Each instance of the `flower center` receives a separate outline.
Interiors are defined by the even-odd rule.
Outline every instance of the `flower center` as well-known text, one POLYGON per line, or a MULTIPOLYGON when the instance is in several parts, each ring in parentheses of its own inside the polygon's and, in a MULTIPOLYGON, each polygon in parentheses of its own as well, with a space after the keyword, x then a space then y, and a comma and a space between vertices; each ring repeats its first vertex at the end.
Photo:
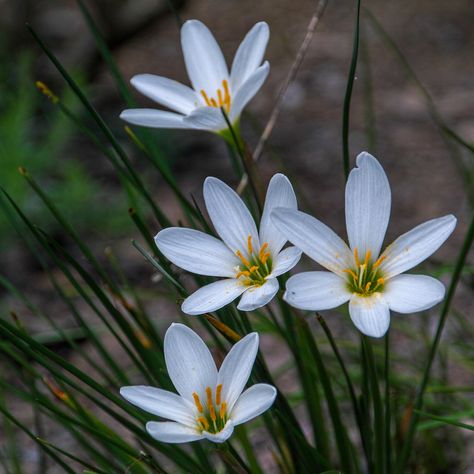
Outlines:
POLYGON ((371 251, 367 250, 364 261, 360 261, 357 248, 354 248, 355 269, 344 269, 343 271, 348 274, 348 288, 352 293, 356 293, 361 296, 369 296, 376 292, 382 291, 386 280, 383 278, 379 269, 380 265, 386 257, 381 255, 374 263, 371 259, 371 251))
POLYGON ((252 243, 252 236, 248 235, 247 242, 248 257, 247 259, 239 249, 236 253, 242 263, 234 269, 237 271, 236 278, 241 279, 245 286, 260 286, 264 284, 267 276, 271 273, 272 265, 271 253, 268 249, 268 243, 264 243, 259 250, 257 254, 254 250, 252 243))
POLYGON ((214 97, 208 95, 205 90, 201 89, 200 93, 204 99, 205 102, 208 107, 219 107, 219 108, 223 107, 227 114, 230 112, 231 103, 231 99, 228 82, 225 78, 222 82, 222 88, 218 88, 216 92, 217 96, 217 99, 214 97))
POLYGON ((202 404, 198 394, 194 391, 192 394, 198 413, 198 415, 196 419, 199 430, 215 434, 222 431, 228 419, 227 412, 227 403, 221 400, 222 384, 218 384, 216 388, 214 398, 212 389, 208 386, 206 389, 206 401, 205 405, 202 404))

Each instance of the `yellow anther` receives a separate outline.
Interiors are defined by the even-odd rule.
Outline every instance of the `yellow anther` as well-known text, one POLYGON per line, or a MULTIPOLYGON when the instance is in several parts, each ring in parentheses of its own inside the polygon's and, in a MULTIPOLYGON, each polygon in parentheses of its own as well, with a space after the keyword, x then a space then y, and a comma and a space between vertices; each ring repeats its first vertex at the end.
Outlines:
POLYGON ((372 251, 368 250, 366 252, 364 263, 365 266, 367 267, 368 264, 371 256, 371 252, 372 251))
POLYGON ((207 400, 207 404, 209 411, 209 415, 212 421, 215 422, 216 420, 216 416, 215 409, 212 398, 212 390, 209 386, 206 389, 207 400))
POLYGON ((210 425, 209 424, 209 423, 205 417, 200 417, 196 420, 201 424, 202 428, 206 431, 209 430, 210 425))
POLYGON ((385 279, 381 277, 382 278, 378 278, 377 281, 377 286, 383 285, 385 283, 385 279))
POLYGON ((218 99, 218 103, 219 107, 223 107, 224 105, 224 100, 223 98, 221 89, 218 89, 217 91, 218 99))
POLYGON ((236 278, 237 279, 238 279, 242 276, 250 277, 248 276, 250 276, 250 272, 248 271, 241 271, 237 273, 236 278))
POLYGON ((228 83, 228 81, 224 79, 222 82, 223 87, 224 91, 224 104, 227 111, 228 112, 230 111, 231 101, 230 93, 228 83))
POLYGON ((218 384, 216 388, 216 404, 219 405, 221 404, 221 400, 222 384, 218 384))
POLYGON ((227 403, 225 402, 223 402, 220 408, 219 417, 223 420, 226 414, 227 407, 227 403))
POLYGON ((215 99, 214 98, 210 98, 211 105, 214 107, 218 107, 218 105, 215 99))
POLYGON ((40 81, 36 81, 35 84, 38 89, 42 93, 55 105, 58 101, 59 103, 59 98, 50 90, 48 86, 42 82, 40 81))
POLYGON ((260 257, 260 261, 264 264, 266 264, 267 261, 270 256, 270 252, 268 252, 264 254, 260 257))
POLYGON ((208 97, 206 92, 203 90, 200 91, 200 92, 203 97, 205 102, 207 106, 211 107, 212 106, 210 101, 208 97))
POLYGON ((354 249, 354 255, 356 266, 357 267, 361 266, 360 265, 360 262, 358 254, 358 250, 356 246, 354 249))
POLYGON ((268 254, 267 259, 269 255, 269 253, 265 251, 268 247, 268 243, 264 243, 261 248, 259 252, 259 258, 262 262, 263 257, 264 258, 266 257, 264 256, 268 254))
POLYGON ((357 281, 358 279, 357 275, 356 274, 353 270, 349 269, 343 269, 343 272, 347 273, 355 280, 353 281, 357 281))
POLYGON ((200 401, 198 394, 195 392, 193 392, 192 395, 196 406, 199 413, 203 413, 204 411, 203 407, 200 401))
POLYGON ((379 257, 373 265, 373 269, 378 268, 382 262, 386 259, 386 256, 382 255, 384 256, 379 257))
POLYGON ((254 272, 258 272, 259 268, 258 266, 253 266, 249 268, 249 272, 250 274, 254 272))
POLYGON ((236 254, 240 259, 242 262, 246 267, 250 267, 250 263, 249 262, 243 255, 239 249, 238 251, 237 249, 236 254))
POLYGON ((370 281, 366 284, 365 288, 365 292, 369 292, 370 288, 372 284, 372 282, 370 281))
POLYGON ((247 239, 247 245, 249 254, 250 256, 253 252, 252 240, 252 236, 250 234, 247 239))

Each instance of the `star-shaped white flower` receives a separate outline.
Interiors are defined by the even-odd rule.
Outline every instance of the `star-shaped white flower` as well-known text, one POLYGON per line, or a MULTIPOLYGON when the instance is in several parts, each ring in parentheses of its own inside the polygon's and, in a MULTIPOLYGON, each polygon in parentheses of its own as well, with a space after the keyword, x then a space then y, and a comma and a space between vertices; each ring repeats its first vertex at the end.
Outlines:
POLYGON ((200 288, 183 302, 182 311, 191 315, 197 315, 218 310, 242 295, 237 308, 244 311, 251 311, 268 303, 275 295, 279 288, 277 277, 288 271, 297 264, 301 256, 301 251, 294 246, 281 250, 288 240, 276 228, 270 218, 270 213, 277 207, 296 209, 298 204, 290 181, 283 174, 275 174, 269 182, 259 233, 253 218, 248 209, 237 193, 218 178, 208 177, 204 183, 204 199, 207 210, 215 229, 221 240, 197 230, 177 227, 166 228, 158 233, 155 239, 158 249, 172 262, 179 267, 196 274, 226 278, 200 288))
POLYGON ((235 426, 251 420, 270 408, 274 401, 277 393, 273 386, 260 383, 243 390, 249 378, 258 350, 259 338, 257 333, 251 333, 235 344, 227 355, 218 372, 211 354, 204 342, 194 331, 182 324, 172 324, 166 333, 164 341, 164 351, 165 361, 169 376, 179 395, 159 388, 144 386, 121 387, 120 393, 129 402, 148 412, 171 421, 161 422, 147 422, 146 428, 150 435, 157 440, 170 443, 182 443, 205 439, 221 444, 231 436, 235 426))
POLYGON ((214 37, 207 27, 198 20, 189 20, 184 23, 181 30, 181 42, 186 67, 193 89, 168 78, 149 74, 135 75, 130 82, 138 91, 158 103, 174 111, 173 112, 154 109, 134 109, 124 110, 119 117, 130 123, 147 127, 166 128, 196 129, 220 132, 228 128, 220 107, 224 108, 232 124, 237 122, 243 109, 260 89, 269 73, 269 64, 262 62, 269 36, 269 29, 267 24, 263 22, 257 23, 248 33, 239 47, 233 61, 230 75, 221 50, 214 37))
POLYGON ((362 333, 375 337, 382 337, 390 326, 390 310, 400 313, 411 313, 426 310, 444 299, 445 289, 442 283, 431 277, 423 275, 402 274, 426 259, 440 247, 454 230, 456 223, 456 217, 449 215, 425 222, 399 237, 380 254, 389 219, 391 203, 391 192, 385 172, 377 160, 364 151, 357 158, 357 167, 351 171, 345 191, 346 224, 350 247, 329 228, 313 217, 295 210, 279 209, 272 212, 273 222, 289 240, 311 258, 331 272, 317 271, 298 274, 288 279, 284 299, 291 305, 301 309, 317 311, 335 308, 349 301, 349 310, 352 321, 362 333))

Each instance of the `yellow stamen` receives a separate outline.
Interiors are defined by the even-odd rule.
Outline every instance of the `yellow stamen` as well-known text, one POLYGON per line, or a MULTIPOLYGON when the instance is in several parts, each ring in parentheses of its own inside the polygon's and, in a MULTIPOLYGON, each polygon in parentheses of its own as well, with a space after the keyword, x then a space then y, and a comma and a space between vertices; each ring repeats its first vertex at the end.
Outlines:
POLYGON ((354 271, 350 269, 343 269, 343 272, 347 273, 352 277, 355 282, 359 279, 358 278, 354 271))
POLYGON ((379 257, 373 265, 373 269, 378 268, 382 262, 386 259, 386 256, 383 256, 379 257))
POLYGON ((218 105, 215 99, 214 98, 210 98, 211 105, 214 107, 218 107, 218 105))
POLYGON ((203 407, 200 401, 198 394, 195 392, 192 393, 192 394, 194 401, 199 413, 203 413, 204 411, 203 407))
POLYGON ((266 253, 265 253, 268 246, 268 243, 264 243, 261 248, 259 252, 259 259, 262 261, 266 253))
POLYGON ((247 241, 248 251, 250 256, 253 253, 252 238, 251 234, 250 236, 249 234, 247 241))
POLYGON ((357 267, 361 266, 360 265, 360 262, 358 254, 358 249, 356 248, 358 247, 354 248, 354 255, 356 266, 357 267))
POLYGON ((371 252, 372 251, 368 250, 366 252, 364 263, 365 266, 367 266, 369 262, 371 256, 371 252))
POLYGON ((202 426, 205 431, 208 431, 210 426, 209 423, 205 417, 199 417, 197 420, 202 426))
POLYGON ((248 276, 250 276, 250 272, 248 271, 241 271, 237 273, 236 278, 237 279, 238 279, 242 276, 250 277, 248 276))
POLYGON ((236 254, 240 259, 242 262, 246 267, 250 267, 250 263, 249 262, 243 255, 239 249, 238 251, 237 249, 236 254))
POLYGON ((203 90, 200 91, 200 92, 203 97, 205 102, 208 107, 212 106, 210 101, 207 95, 207 93, 203 90))
POLYGON ((385 283, 385 279, 381 277, 382 278, 378 278, 377 281, 377 286, 383 285, 385 283))
POLYGON ((372 282, 370 281, 366 284, 365 288, 365 292, 368 292, 369 291, 372 284, 372 282))
POLYGON ((224 102, 221 89, 218 89, 217 91, 218 99, 218 103, 219 107, 220 107, 224 106, 224 102))
POLYGON ((229 88, 227 80, 224 79, 222 82, 223 87, 224 91, 224 103, 227 110, 228 112, 230 109, 230 107, 231 101, 229 88))
POLYGON ((219 415, 221 419, 224 419, 226 413, 227 407, 227 403, 225 402, 223 402, 220 408, 220 410, 219 415))
POLYGON ((253 266, 249 268, 249 272, 252 273, 258 271, 259 267, 257 266, 253 266))
POLYGON ((216 415, 214 406, 212 398, 212 391, 210 387, 207 387, 206 389, 207 401, 207 405, 209 410, 209 414, 212 421, 215 422, 216 420, 216 415))
POLYGON ((270 252, 266 252, 268 253, 263 254, 261 258, 260 259, 263 264, 266 264, 267 261, 270 256, 270 252))
POLYGON ((216 404, 220 406, 221 400, 222 384, 218 384, 216 388, 216 404))

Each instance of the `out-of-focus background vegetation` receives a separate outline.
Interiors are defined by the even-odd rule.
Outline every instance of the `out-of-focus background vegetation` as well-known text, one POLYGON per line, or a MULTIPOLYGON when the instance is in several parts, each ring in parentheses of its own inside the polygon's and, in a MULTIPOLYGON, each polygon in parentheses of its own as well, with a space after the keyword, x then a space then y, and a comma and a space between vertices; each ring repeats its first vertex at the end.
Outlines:
MULTIPOLYGON (((108 69, 104 65, 77 4, 72 0, 1 0, 0 12, 0 182, 34 221, 61 240, 60 230, 18 172, 19 165, 26 168, 74 225, 79 234, 102 256, 106 247, 114 249, 129 279, 140 284, 156 314, 169 321, 176 310, 166 303, 158 302, 158 291, 149 266, 129 243, 136 233, 127 212, 128 202, 114 171, 101 152, 34 87, 37 79, 47 84, 75 114, 92 126, 92 122, 27 32, 25 25, 28 21, 69 70, 125 146, 157 202, 175 219, 182 217, 171 191, 136 151, 117 116, 125 106, 108 69)), ((474 8, 470 0, 401 0, 394 2, 372 0, 362 3, 374 15, 404 55, 399 57, 388 39, 377 29, 364 9, 362 16, 362 41, 351 112, 351 158, 366 148, 380 159, 390 179, 393 197, 392 216, 387 241, 425 220, 452 212, 459 218, 457 230, 434 259, 453 260, 465 233, 473 195, 473 156, 450 140, 440 127, 439 117, 468 143, 474 143, 474 8), (407 61, 426 90, 422 91, 403 61, 407 61)), ((341 142, 342 107, 352 49, 355 1, 331 0, 295 82, 289 87, 278 122, 260 163, 266 180, 276 171, 285 171, 298 189, 301 206, 344 235, 343 180, 341 142)), ((243 134, 254 146, 304 35, 316 2, 308 0, 190 0, 173 2, 181 17, 202 19, 216 35, 229 62, 241 39, 254 23, 263 19, 270 25, 271 37, 267 53, 272 69, 267 83, 250 105, 243 121, 243 134)), ((179 28, 167 0, 100 0, 87 2, 125 78, 145 71, 187 82, 179 41, 179 28)), ((201 202, 201 182, 210 174, 236 184, 223 142, 211 134, 186 131, 151 131, 160 153, 175 173, 181 190, 201 202)), ((38 265, 0 212, 0 272, 54 314, 63 311, 38 265)), ((444 349, 446 380, 453 385, 474 386, 473 349, 462 344, 474 327, 472 319, 472 271, 463 277, 453 309, 460 317, 448 322, 446 338, 453 343, 444 349)), ((405 324, 420 341, 436 321, 425 316, 394 317, 395 326, 405 324)), ((432 443, 441 442, 447 434, 460 437, 464 459, 474 459, 473 436, 447 431, 432 443)), ((27 318, 28 310, 18 305, 0 288, 0 304, 4 312, 14 310, 27 318)), ((335 331, 342 335, 354 330, 346 320, 335 331)), ((412 338, 400 339, 401 347, 410 355, 412 338)), ((41 333, 41 322, 34 320, 27 323, 41 333)), ((135 95, 139 105, 151 106, 147 99, 135 95)), ((154 221, 149 218, 149 231, 155 234, 154 221)), ((61 323, 67 326, 68 314, 61 323)))

